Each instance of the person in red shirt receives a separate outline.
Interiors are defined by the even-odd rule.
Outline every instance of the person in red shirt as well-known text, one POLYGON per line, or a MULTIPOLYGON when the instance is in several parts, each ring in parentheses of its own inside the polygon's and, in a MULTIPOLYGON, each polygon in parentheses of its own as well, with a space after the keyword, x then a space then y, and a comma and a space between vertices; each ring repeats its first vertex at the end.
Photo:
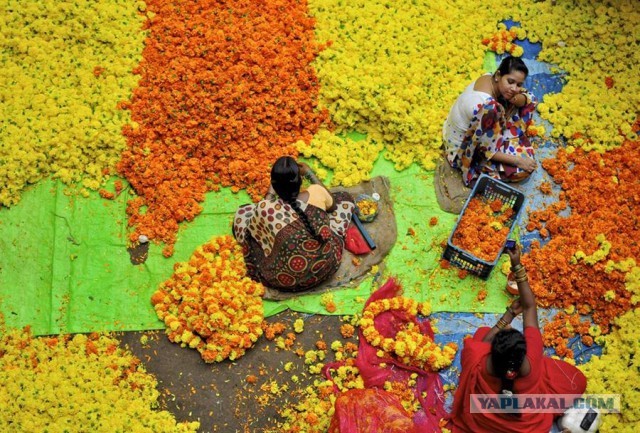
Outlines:
POLYGON ((520 262, 521 248, 517 245, 513 250, 506 250, 510 257, 512 270, 515 274, 520 296, 510 306, 502 317, 492 328, 480 327, 473 337, 465 340, 461 356, 461 377, 454 398, 451 420, 453 433, 500 433, 504 432, 533 433, 549 433, 555 417, 561 415, 544 411, 513 413, 471 413, 470 394, 500 395, 506 394, 583 394, 586 388, 586 377, 577 368, 561 360, 557 360, 544 356, 542 337, 540 332, 535 298, 527 279, 526 270, 520 262), (519 313, 523 313, 524 332, 511 328, 510 323, 519 313))

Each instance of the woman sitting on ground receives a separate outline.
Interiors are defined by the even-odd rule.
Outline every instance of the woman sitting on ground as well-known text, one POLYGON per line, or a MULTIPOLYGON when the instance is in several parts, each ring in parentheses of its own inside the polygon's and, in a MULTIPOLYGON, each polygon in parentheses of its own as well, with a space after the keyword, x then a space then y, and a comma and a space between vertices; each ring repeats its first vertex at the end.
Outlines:
POLYGON ((354 202, 347 192, 330 193, 305 163, 297 163, 293 157, 281 157, 274 164, 271 171, 271 186, 265 198, 256 204, 242 205, 236 213, 233 225, 234 236, 242 247, 249 276, 269 287, 287 291, 302 291, 318 285, 327 280, 338 270, 342 257, 346 231, 352 217, 354 202), (301 190, 303 176, 312 183, 306 190, 301 190))
POLYGON ((533 149, 526 134, 526 130, 532 122, 532 117, 537 103, 534 97, 522 87, 529 70, 521 59, 509 56, 503 59, 495 74, 484 74, 469 85, 457 99, 450 111, 443 127, 444 148, 448 162, 452 167, 461 171, 465 185, 472 187, 479 176, 484 173, 501 180, 515 182, 525 179, 536 167, 533 149))
POLYGON ((543 343, 539 329, 536 302, 528 282, 525 268, 520 263, 520 250, 518 246, 512 250, 507 250, 511 260, 512 270, 515 274, 520 297, 513 302, 502 317, 492 328, 480 327, 473 337, 465 340, 461 358, 461 373, 459 385, 455 394, 451 416, 453 432, 486 433, 514 432, 523 433, 545 433, 550 431, 555 417, 560 415, 539 410, 535 412, 505 413, 471 412, 470 394, 492 395, 545 394, 582 394, 586 388, 586 378, 577 368, 563 361, 552 359, 543 355, 543 343), (524 334, 510 327, 511 320, 523 312, 524 334))

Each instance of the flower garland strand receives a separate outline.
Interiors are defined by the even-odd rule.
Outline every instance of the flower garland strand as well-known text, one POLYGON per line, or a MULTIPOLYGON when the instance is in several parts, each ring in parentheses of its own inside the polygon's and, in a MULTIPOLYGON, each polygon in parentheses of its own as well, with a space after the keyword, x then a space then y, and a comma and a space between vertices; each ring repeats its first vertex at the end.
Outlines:
POLYGON ((226 359, 234 360, 244 355, 245 351, 252 346, 263 333, 262 325, 264 318, 262 299, 264 288, 262 284, 252 281, 247 275, 241 248, 231 236, 223 236, 214 238, 202 246, 198 247, 189 260, 175 265, 173 275, 158 288, 150 299, 158 316, 167 326, 166 332, 170 341, 198 350, 205 362, 220 362, 226 359))
POLYGON ((387 298, 371 302, 364 310, 360 322, 362 333, 366 340, 373 346, 381 349, 389 354, 393 354, 404 364, 435 372, 447 367, 452 363, 457 351, 457 345, 452 342, 440 347, 429 337, 420 332, 416 318, 417 314, 427 316, 432 312, 429 302, 419 303, 412 299, 399 296, 391 298, 387 298), (376 329, 374 321, 375 317, 382 313, 391 310, 405 311, 412 321, 405 324, 403 328, 393 338, 385 337, 376 329))

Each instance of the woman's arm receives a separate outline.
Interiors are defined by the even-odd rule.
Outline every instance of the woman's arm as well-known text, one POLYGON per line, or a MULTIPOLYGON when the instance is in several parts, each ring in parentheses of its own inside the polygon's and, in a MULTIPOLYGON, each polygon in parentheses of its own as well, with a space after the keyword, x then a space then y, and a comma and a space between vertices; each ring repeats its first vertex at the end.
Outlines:
MULTIPOLYGON (((307 164, 302 162, 298 162, 300 174, 305 177, 313 184, 318 185, 325 189, 326 192, 332 197, 331 193, 322 182, 316 176, 307 164)), ((326 210, 329 213, 333 212, 337 207, 334 199, 331 204, 326 210)))
POLYGON ((518 108, 520 108, 530 103, 531 103, 531 99, 528 95, 528 93, 525 89, 521 89, 520 93, 518 93, 512 97, 509 101, 511 104, 518 108))
POLYGON ((522 307, 524 327, 530 326, 538 328, 539 326, 537 312, 537 307, 535 297, 529 285, 526 270, 520 262, 521 252, 520 248, 517 244, 514 249, 507 251, 511 261, 511 268, 515 275, 520 297, 519 300, 519 305, 522 307))
POLYGON ((489 160, 496 162, 511 165, 522 169, 528 172, 532 172, 536 169, 537 165, 536 161, 532 158, 515 156, 511 155, 498 151, 489 160))
POLYGON ((510 325, 513 320, 516 316, 517 312, 510 306, 500 319, 498 321, 489 331, 481 341, 490 343, 498 332, 503 329, 510 325))

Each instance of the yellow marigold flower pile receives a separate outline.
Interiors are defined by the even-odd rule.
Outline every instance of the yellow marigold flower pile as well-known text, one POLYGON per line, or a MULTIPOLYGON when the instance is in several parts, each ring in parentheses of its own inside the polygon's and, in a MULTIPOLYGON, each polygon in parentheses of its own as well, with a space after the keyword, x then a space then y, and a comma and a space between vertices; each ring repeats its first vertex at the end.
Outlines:
MULTIPOLYGON (((144 10, 146 3, 117 0, 108 2, 53 2, 0 0, 0 74, 0 110, 3 120, 0 136, 0 205, 9 206, 17 203, 24 188, 50 175, 69 185, 82 181, 82 186, 96 190, 102 183, 108 170, 115 166, 126 144, 121 132, 122 125, 129 121, 129 114, 116 108, 118 102, 128 98, 138 79, 130 73, 139 61, 145 35, 141 30, 142 17, 138 10, 144 10)), ((82 188, 83 196, 89 192, 82 188)))
POLYGON ((137 433, 155 432, 162 433, 197 433, 199 422, 177 423, 171 412, 158 410, 158 392, 156 379, 146 371, 138 359, 128 352, 118 347, 118 341, 112 337, 98 334, 33 338, 28 328, 21 330, 0 331, 0 413, 0 432, 112 432, 123 431, 137 433))
POLYGON ((520 57, 524 52, 523 48, 513 43, 513 41, 517 39, 522 40, 526 38, 526 33, 521 27, 511 27, 509 30, 504 23, 498 23, 498 30, 489 38, 484 38, 481 43, 486 46, 488 50, 492 51, 498 54, 508 53, 515 57, 520 57))
POLYGON ((604 343, 603 354, 599 357, 594 357, 587 363, 579 367, 587 377, 587 393, 596 394, 621 394, 621 414, 605 414, 603 420, 603 424, 599 430, 603 433, 613 432, 620 433, 634 433, 640 430, 640 408, 637 403, 640 392, 640 386, 638 382, 638 376, 640 369, 640 340, 636 331, 640 325, 640 308, 629 311, 615 320, 615 324, 618 329, 603 337, 604 343))
POLYGON ((338 133, 357 131, 366 133, 377 143, 384 143, 387 156, 399 171, 416 161, 428 169, 435 168, 434 161, 440 154, 442 124, 454 100, 467 84, 482 72, 484 48, 481 44, 482 37, 494 31, 501 13, 494 8, 494 4, 506 12, 507 7, 496 2, 487 6, 463 1, 426 0, 409 2, 391 2, 380 0, 314 0, 309 2, 310 13, 317 19, 316 32, 319 42, 332 41, 332 45, 319 54, 315 62, 321 84, 320 101, 330 112, 338 133), (465 31, 461 33, 459 25, 465 22, 465 31))
POLYGON ((262 298, 264 287, 247 276, 241 248, 231 236, 215 237, 207 243, 197 248, 189 260, 175 265, 173 275, 166 281, 162 283, 151 299, 158 317, 167 325, 166 332, 170 341, 199 350, 204 362, 220 362, 225 359, 234 360, 244 355, 245 351, 252 346, 263 333, 262 324, 264 317, 262 298))
POLYGON ((567 72, 565 85, 560 93, 546 96, 538 108, 539 114, 553 124, 552 137, 564 136, 573 144, 587 149, 604 150, 622 145, 625 137, 630 140, 635 139, 633 126, 639 116, 640 96, 640 83, 637 79, 637 66, 640 62, 640 53, 637 48, 638 30, 640 23, 640 11, 635 0, 623 0, 615 2, 601 1, 588 2, 539 2, 514 9, 514 19, 521 22, 530 39, 542 41, 543 48, 537 58, 555 65, 567 72))
POLYGON ((404 364, 436 372, 451 365, 457 351, 457 345, 452 342, 440 347, 429 337, 421 332, 415 318, 418 313, 424 316, 429 316, 431 309, 429 303, 418 303, 413 299, 402 297, 395 297, 371 302, 364 310, 360 323, 363 336, 372 346, 380 348, 389 354, 394 355, 404 364), (394 339, 385 337, 375 328, 374 320, 377 315, 390 310, 403 310, 415 321, 406 323, 403 330, 398 331, 394 339))
MULTIPOLYGON (((301 140, 296 144, 299 151, 305 158, 316 157, 322 165, 332 170, 334 174, 330 182, 331 185, 340 185, 349 187, 370 179, 370 174, 373 168, 373 164, 383 148, 383 144, 368 137, 357 141, 348 137, 344 139, 324 129, 318 132, 309 145, 301 140)), ((323 178, 324 171, 319 171, 318 175, 323 178)))

